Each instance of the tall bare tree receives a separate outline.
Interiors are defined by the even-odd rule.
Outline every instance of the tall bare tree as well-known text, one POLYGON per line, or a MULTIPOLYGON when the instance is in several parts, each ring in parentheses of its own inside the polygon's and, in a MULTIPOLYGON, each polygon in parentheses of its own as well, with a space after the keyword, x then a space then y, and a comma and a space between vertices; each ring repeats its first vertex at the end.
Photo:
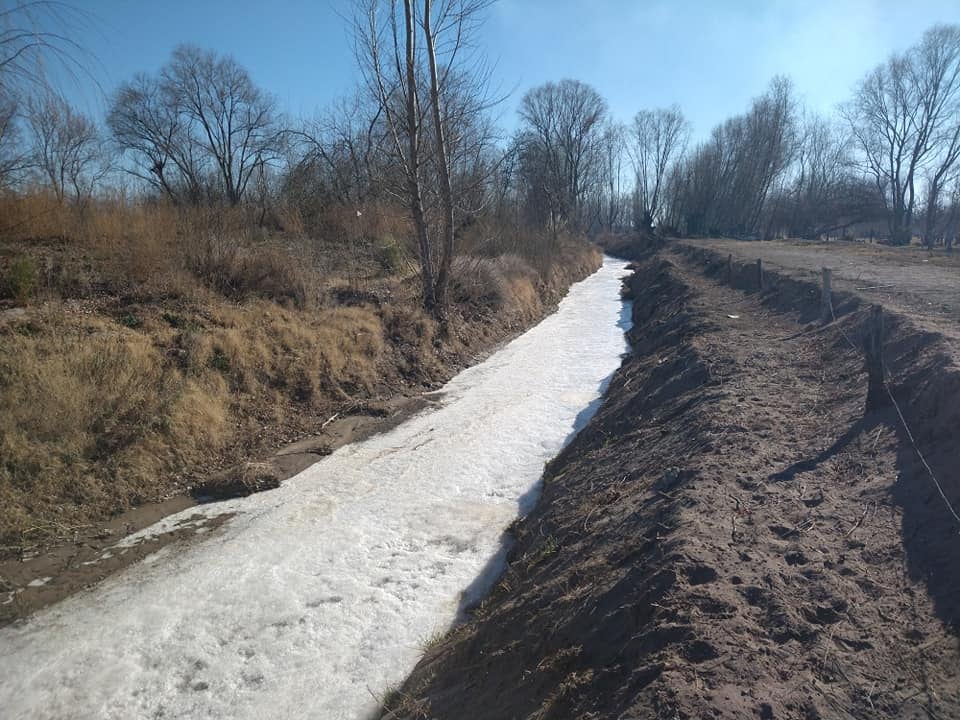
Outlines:
POLYGON ((593 193, 600 178, 604 124, 608 112, 606 102, 594 88, 580 81, 566 79, 556 83, 550 82, 528 91, 521 100, 520 117, 523 122, 520 137, 523 148, 521 155, 522 172, 530 188, 530 194, 544 202, 548 223, 554 234, 563 226, 580 227, 584 222, 584 203, 593 193))
POLYGON ((783 214, 785 223, 790 234, 802 237, 813 238, 832 229, 834 225, 856 218, 856 214, 845 213, 840 205, 848 200, 849 168, 849 139, 833 122, 818 115, 808 115, 803 120, 798 141, 793 175, 785 192, 783 214))
MULTIPOLYGON (((888 211, 888 224, 892 242, 901 244, 909 242, 917 204, 918 186, 924 170, 938 154, 943 157, 944 126, 952 126, 957 109, 957 97, 960 90, 960 27, 940 25, 928 30, 919 45, 902 54, 895 55, 869 73, 861 82, 853 100, 844 110, 857 144, 864 170, 871 175, 888 211)), ((932 180, 939 174, 934 170, 932 180)))
POLYGON ((76 27, 85 23, 89 18, 83 10, 58 0, 10 0, 0 4, 0 186, 11 186, 22 178, 31 158, 23 132, 27 99, 51 93, 51 74, 63 74, 72 80, 83 74, 95 82, 86 67, 92 57, 71 37, 76 27))
POLYGON ((128 170, 174 200, 195 203, 207 197, 221 197, 234 206, 242 201, 249 187, 265 168, 281 155, 286 135, 278 120, 274 98, 253 83, 247 71, 231 57, 223 57, 196 47, 184 45, 177 48, 168 64, 154 77, 139 75, 114 92, 107 120, 117 144, 132 157, 128 170))
POLYGON ((26 165, 26 155, 21 144, 21 135, 19 123, 19 110, 18 103, 11 97, 0 91, 0 189, 5 189, 13 185, 26 165))
POLYGON ((46 92, 50 86, 49 71, 57 66, 73 78, 80 74, 89 75, 85 61, 90 61, 90 56, 71 36, 74 29, 87 21, 88 17, 84 11, 67 3, 56 0, 11 0, 0 8, 0 93, 22 98, 37 91, 46 92))
POLYGON ((612 231, 621 227, 626 219, 627 209, 623 189, 624 172, 623 165, 627 142, 626 138, 627 130, 622 124, 608 120, 604 127, 600 150, 600 175, 602 182, 598 184, 597 195, 597 224, 603 229, 612 231))
POLYGON ((170 63, 162 73, 163 81, 178 100, 180 110, 196 125, 195 137, 215 164, 226 199, 233 205, 240 202, 257 168, 277 157, 283 134, 275 121, 276 110, 273 98, 255 85, 246 70, 231 57, 218 57, 215 53, 184 44, 177 48, 170 63))
POLYGON ((355 19, 356 54, 366 82, 383 113, 389 132, 395 157, 399 161, 405 181, 406 197, 414 226, 421 269, 422 296, 425 307, 431 311, 436 308, 436 295, 431 242, 424 206, 424 163, 421 153, 424 119, 421 111, 419 71, 417 22, 412 0, 403 0, 402 10, 396 1, 368 0, 355 19))
POLYGON ((114 94, 106 121, 118 146, 132 157, 127 170, 174 201, 196 204, 204 197, 204 163, 201 151, 191 134, 191 124, 183 112, 180 99, 173 89, 155 78, 140 74, 131 82, 121 85, 114 94))
POLYGON ((73 109, 66 101, 51 93, 28 102, 27 121, 31 131, 33 143, 33 164, 61 202, 68 197, 78 200, 90 197, 97 183, 108 171, 104 150, 97 127, 91 119, 73 109))
POLYGON ((960 25, 938 25, 927 31, 915 51, 914 64, 915 81, 919 86, 921 95, 930 101, 942 103, 942 111, 930 106, 929 114, 942 114, 942 120, 934 122, 935 126, 930 135, 931 156, 924 178, 926 202, 925 206, 924 241, 931 247, 935 242, 942 192, 956 173, 960 151, 960 25))
POLYGON ((455 247, 457 199, 455 195, 454 168, 469 127, 477 128, 468 115, 482 112, 487 108, 486 91, 487 74, 471 48, 483 12, 490 0, 445 0, 439 3, 423 0, 422 7, 411 0, 367 0, 355 19, 357 57, 366 83, 381 110, 393 155, 404 179, 403 190, 415 229, 420 263, 424 305, 440 318, 445 317, 450 270, 455 247), (433 195, 437 200, 440 242, 436 243, 430 220, 433 195))
POLYGON ((381 151, 384 137, 379 106, 372 109, 364 94, 359 93, 337 100, 321 115, 288 132, 295 141, 291 149, 296 153, 289 179, 301 189, 310 192, 318 203, 336 202, 346 205, 359 206, 374 193, 373 177, 377 172, 377 156, 381 151))
POLYGON ((748 113, 730 118, 714 129, 709 140, 699 145, 671 178, 671 190, 680 196, 668 199, 672 209, 683 208, 682 226, 690 233, 719 233, 750 237, 770 233, 770 199, 780 197, 773 192, 786 177, 796 149, 796 109, 791 86, 787 79, 776 77, 765 93, 754 100, 748 113))
POLYGON ((683 153, 690 135, 690 126, 679 107, 675 105, 671 107, 639 111, 633 121, 631 142, 629 148, 635 171, 638 215, 634 220, 636 225, 649 228, 660 219, 660 207, 663 184, 668 167, 683 153))

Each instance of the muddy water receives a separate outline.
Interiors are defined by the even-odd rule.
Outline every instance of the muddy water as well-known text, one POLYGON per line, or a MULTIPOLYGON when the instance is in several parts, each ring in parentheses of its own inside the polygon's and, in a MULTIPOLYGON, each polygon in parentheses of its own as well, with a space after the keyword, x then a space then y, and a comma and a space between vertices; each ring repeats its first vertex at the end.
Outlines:
MULTIPOLYGON (((455 377, 439 395, 440 403, 389 432, 343 448, 293 478, 276 491, 186 511, 211 518, 230 513, 230 519, 186 545, 169 546, 98 586, 0 631, 0 714, 4 718, 360 718, 376 709, 379 698, 410 671, 428 640, 451 625, 463 603, 485 590, 501 566, 503 529, 533 503, 542 467, 591 415, 626 346, 623 334, 629 313, 618 298, 624 263, 608 259, 597 273, 572 288, 557 312, 486 360, 455 377)), ((117 544, 116 551, 184 520, 175 515, 117 544)))

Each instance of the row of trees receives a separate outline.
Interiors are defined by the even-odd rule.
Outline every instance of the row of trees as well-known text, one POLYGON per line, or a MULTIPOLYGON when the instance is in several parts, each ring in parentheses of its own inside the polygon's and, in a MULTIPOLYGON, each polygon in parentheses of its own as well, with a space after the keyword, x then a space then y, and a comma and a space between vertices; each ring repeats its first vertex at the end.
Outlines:
POLYGON ((47 184, 59 199, 83 200, 92 197, 108 174, 119 170, 133 175, 154 191, 178 203, 197 203, 220 198, 234 206, 243 200, 256 177, 279 158, 284 146, 284 134, 272 98, 257 87, 237 61, 184 45, 175 51, 171 60, 157 77, 141 75, 117 89, 111 100, 106 130, 44 86, 39 93, 19 95, 5 87, 0 104, 0 187, 10 188, 30 182, 47 184))
POLYGON ((499 101, 475 41, 490 0, 364 0, 357 4, 353 23, 361 81, 355 94, 308 122, 282 117, 274 100, 235 59, 191 46, 178 47, 160 72, 136 76, 112 92, 103 128, 51 92, 23 60, 35 51, 69 52, 59 35, 32 31, 0 35, 0 187, 11 191, 42 182, 63 202, 87 200, 122 176, 135 178, 143 192, 182 205, 215 203, 259 205, 261 222, 270 203, 294 206, 310 227, 336 209, 351 213, 386 205, 402 208, 409 215, 425 305, 442 318, 446 304, 451 266, 458 240, 473 227, 490 237, 529 230, 555 238, 562 233, 664 227, 691 234, 729 234, 746 237, 835 233, 861 222, 885 220, 892 241, 906 242, 919 223, 928 241, 956 233, 960 192, 960 26, 934 26, 916 46, 870 72, 834 119, 804 112, 788 79, 777 77, 744 113, 717 125, 707 139, 689 148, 691 128, 678 106, 640 111, 629 125, 615 122, 603 97, 587 83, 568 79, 532 88, 520 100, 518 130, 507 140, 497 134, 489 111, 499 101))
POLYGON ((237 60, 192 46, 180 46, 156 74, 140 74, 111 91, 103 127, 72 107, 21 61, 32 52, 39 67, 46 51, 69 53, 73 48, 55 34, 34 45, 22 41, 36 31, 30 12, 46 3, 23 3, 24 30, 0 42, 0 69, 19 62, 23 73, 0 75, 0 189, 15 193, 46 185, 62 203, 84 203, 133 177, 144 197, 163 198, 177 205, 259 205, 261 222, 268 204, 291 204, 314 230, 332 215, 348 216, 391 206, 407 210, 419 263, 425 307, 444 317, 452 263, 458 239, 476 225, 493 241, 501 234, 546 230, 553 236, 600 222, 613 225, 621 222, 619 177, 619 150, 606 141, 614 137, 605 102, 592 88, 572 80, 532 90, 524 100, 524 130, 507 144, 496 132, 490 110, 499 100, 489 87, 489 73, 474 40, 490 0, 365 0, 355 6, 354 29, 362 80, 354 96, 335 104, 318 118, 302 122, 281 116, 274 98, 254 82, 237 60))
MULTIPOLYGON (((807 237, 844 231, 861 223, 886 224, 886 237, 894 244, 905 244, 918 232, 929 245, 941 241, 951 243, 958 230, 960 194, 960 26, 938 25, 926 32, 920 42, 902 54, 895 54, 865 76, 850 101, 841 106, 835 118, 826 118, 804 112, 788 79, 775 77, 765 93, 753 101, 749 110, 716 126, 708 139, 673 161, 665 176, 665 194, 660 202, 641 201, 642 206, 653 206, 656 220, 690 234, 727 234, 745 237, 770 237, 778 234, 807 237)), ((638 182, 642 196, 648 193, 645 185, 638 182)))

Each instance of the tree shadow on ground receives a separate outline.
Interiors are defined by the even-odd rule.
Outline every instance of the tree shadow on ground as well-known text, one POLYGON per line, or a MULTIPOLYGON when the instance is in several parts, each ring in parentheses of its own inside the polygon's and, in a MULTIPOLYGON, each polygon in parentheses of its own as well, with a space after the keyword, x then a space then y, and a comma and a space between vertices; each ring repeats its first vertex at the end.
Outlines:
MULTIPOLYGON (((901 532, 908 576, 912 581, 925 585, 937 616, 954 634, 960 634, 960 526, 950 513, 894 409, 888 406, 866 414, 855 422, 826 449, 814 457, 797 462, 770 476, 770 481, 787 482, 802 473, 811 472, 841 453, 859 437, 881 427, 892 429, 897 437, 896 469, 898 475, 888 489, 891 499, 903 512, 901 532)), ((920 448, 935 477, 947 484, 944 489, 956 508, 959 499, 955 486, 958 463, 958 445, 920 448)))
POLYGON ((862 434, 870 431, 881 425, 890 425, 891 418, 887 417, 887 413, 871 413, 859 419, 829 446, 815 457, 796 462, 785 469, 770 476, 771 481, 783 482, 792 480, 799 474, 814 471, 821 465, 843 451, 858 437, 862 434))

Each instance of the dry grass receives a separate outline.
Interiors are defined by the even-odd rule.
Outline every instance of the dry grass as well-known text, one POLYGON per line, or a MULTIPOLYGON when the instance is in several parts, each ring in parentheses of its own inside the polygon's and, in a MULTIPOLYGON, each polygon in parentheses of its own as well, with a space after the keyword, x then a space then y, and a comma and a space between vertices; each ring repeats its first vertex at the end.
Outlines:
POLYGON ((451 274, 451 299, 466 310, 481 316, 485 313, 499 313, 509 309, 522 318, 533 317, 541 311, 543 303, 536 290, 536 286, 540 279, 538 273, 520 256, 511 253, 493 258, 471 256, 463 256, 456 259, 451 274))
POLYGON ((99 314, 87 318, 62 308, 47 309, 24 322, 7 322, 0 331, 0 497, 15 516, 3 518, 4 545, 30 529, 29 518, 39 516, 77 523, 90 505, 114 512, 144 501, 157 499, 171 488, 157 478, 200 469, 232 444, 241 442, 250 428, 241 420, 253 418, 282 423, 289 414, 317 412, 340 399, 373 395, 385 346, 382 319, 370 308, 324 308, 308 315, 260 299, 240 307, 224 304, 212 305, 187 318, 144 306, 129 309, 123 318, 137 318, 135 330, 99 314))
POLYGON ((263 230, 242 210, 191 209, 108 200, 86 208, 62 206, 43 194, 19 199, 0 197, 0 428, 0 547, 69 534, 69 528, 98 520, 129 507, 184 491, 222 467, 257 459, 280 443, 314 431, 337 407, 444 378, 483 341, 495 339, 538 317, 569 283, 595 267, 599 258, 582 243, 568 243, 544 272, 519 253, 458 259, 453 280, 454 322, 463 332, 441 336, 433 320, 420 307, 405 240, 409 235, 401 215, 369 209, 352 219, 343 208, 330 221, 356 227, 347 245, 304 237, 294 218, 282 220, 288 232, 263 230), (27 305, 27 311, 5 312, 10 306, 27 305))

